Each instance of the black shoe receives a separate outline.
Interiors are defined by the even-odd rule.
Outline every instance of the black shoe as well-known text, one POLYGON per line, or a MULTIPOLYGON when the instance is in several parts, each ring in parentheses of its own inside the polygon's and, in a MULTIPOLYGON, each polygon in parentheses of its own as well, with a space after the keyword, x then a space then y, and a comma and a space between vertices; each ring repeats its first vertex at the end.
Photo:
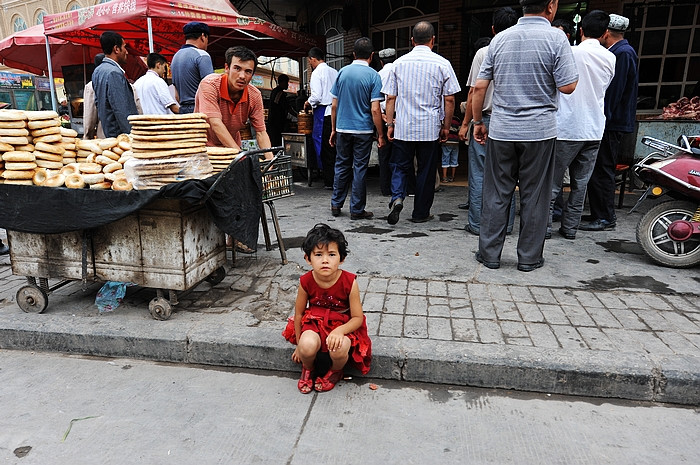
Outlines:
POLYGON ((373 212, 367 211, 366 210, 362 212, 357 214, 351 213, 351 220, 372 219, 374 215, 373 216, 373 212))
POLYGON ((562 217, 561 214, 554 214, 552 218, 552 221, 555 222, 560 222, 562 217))
POLYGON ((544 257, 539 260, 534 264, 518 264, 517 267, 518 270, 524 272, 529 272, 542 267, 544 264, 544 257))
POLYGON ((399 215, 403 208, 403 201, 400 199, 396 199, 391 206, 391 211, 388 216, 387 219, 388 224, 393 225, 397 223, 399 219, 399 215))
POLYGON ((563 237, 566 239, 571 240, 575 240, 576 234, 575 232, 571 232, 567 231, 562 228, 559 228, 558 233, 563 237))
POLYGON ((426 217, 418 219, 414 218, 409 218, 409 222, 410 221, 414 223, 423 223, 431 220, 434 219, 434 215, 431 214, 426 217))
POLYGON ((8 246, 1 242, 0 243, 0 255, 5 255, 9 254, 10 251, 8 246))
POLYGON ((459 210, 460 209, 467 210, 469 209, 469 203, 467 202, 468 203, 463 203, 458 205, 459 210))
POLYGON ((578 229, 586 231, 596 231, 611 230, 616 227, 616 222, 612 222, 602 219, 597 219, 588 223, 580 224, 578 229))
POLYGON ((476 252, 475 255, 475 259, 486 267, 490 269, 496 269, 500 268, 500 263, 499 261, 493 262, 485 261, 481 255, 480 252, 476 252))
POLYGON ((552 235, 552 234, 551 230, 548 230, 545 235, 545 240, 547 240, 551 239, 552 235))
POLYGON ((468 224, 467 224, 464 229, 469 233, 473 235, 478 236, 481 234, 479 233, 481 232, 477 231, 468 224))
POLYGON ((581 221, 585 221, 589 222, 594 220, 596 219, 593 215, 589 214, 585 215, 582 215, 581 217, 581 221))
POLYGON ((341 212, 341 208, 339 207, 331 207, 331 212, 332 216, 336 217, 340 216, 341 212))

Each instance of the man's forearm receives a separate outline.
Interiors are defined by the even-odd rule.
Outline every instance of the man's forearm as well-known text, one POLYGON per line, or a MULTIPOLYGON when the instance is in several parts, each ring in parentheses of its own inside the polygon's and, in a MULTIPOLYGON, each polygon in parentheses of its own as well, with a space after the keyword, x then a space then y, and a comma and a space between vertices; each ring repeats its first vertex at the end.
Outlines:
POLYGON ((227 147, 236 148, 240 150, 240 148, 227 128, 224 124, 222 120, 218 118, 209 118, 208 122, 222 145, 227 147))

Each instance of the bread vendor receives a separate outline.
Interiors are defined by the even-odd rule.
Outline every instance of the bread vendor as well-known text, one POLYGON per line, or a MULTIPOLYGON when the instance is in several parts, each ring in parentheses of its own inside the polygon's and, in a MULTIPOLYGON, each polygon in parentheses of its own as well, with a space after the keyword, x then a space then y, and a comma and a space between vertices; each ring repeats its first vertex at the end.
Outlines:
MULTIPOLYGON (((250 84, 257 66, 257 57, 253 51, 243 46, 236 46, 228 49, 225 56, 226 62, 223 74, 211 74, 205 77, 200 84, 195 99, 195 112, 206 114, 209 124, 207 145, 230 147, 240 149, 241 141, 240 131, 246 127, 248 119, 254 131, 258 147, 263 148, 272 147, 265 125, 263 101, 261 92, 257 88, 250 84)), ((267 152, 264 157, 270 160, 273 156, 272 152, 267 152)))

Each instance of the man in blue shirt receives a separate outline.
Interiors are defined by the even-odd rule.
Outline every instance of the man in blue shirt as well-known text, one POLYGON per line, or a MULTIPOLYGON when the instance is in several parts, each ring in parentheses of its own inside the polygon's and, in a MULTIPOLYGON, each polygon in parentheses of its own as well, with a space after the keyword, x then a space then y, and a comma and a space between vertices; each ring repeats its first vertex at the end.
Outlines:
POLYGON ((378 147, 384 147, 383 124, 380 103, 383 98, 381 93, 382 83, 380 76, 375 70, 369 67, 373 54, 373 46, 368 38, 362 37, 354 42, 354 60, 352 64, 342 68, 330 92, 332 96, 331 121, 332 127, 330 139, 331 146, 337 146, 337 150, 331 207, 332 216, 339 216, 351 183, 352 189, 350 204, 351 220, 373 218, 373 213, 365 210, 366 200, 366 175, 375 129, 379 135, 378 147))
POLYGON ((99 120, 102 125, 105 137, 116 137, 122 133, 126 134, 130 133, 131 127, 127 117, 138 113, 134 98, 134 92, 128 80, 122 67, 126 65, 128 52, 124 40, 120 34, 112 31, 105 31, 99 39, 105 56, 102 62, 93 72, 92 79, 99 120))
POLYGON ((210 56, 206 51, 208 44, 210 31, 207 24, 199 22, 189 22, 183 28, 186 42, 174 56, 171 64, 172 80, 177 92, 180 108, 180 114, 194 112, 195 97, 199 84, 204 77, 214 72, 212 61, 210 56))
POLYGON ((635 127, 638 84, 637 55, 623 35, 629 24, 629 18, 611 13, 607 31, 600 40, 616 57, 615 74, 612 81, 606 91, 604 102, 606 123, 595 166, 587 187, 590 207, 589 223, 581 224, 578 229, 588 231, 600 231, 616 228, 616 216, 614 207, 615 185, 615 170, 619 154, 622 149, 622 141, 624 134, 633 132, 635 127))

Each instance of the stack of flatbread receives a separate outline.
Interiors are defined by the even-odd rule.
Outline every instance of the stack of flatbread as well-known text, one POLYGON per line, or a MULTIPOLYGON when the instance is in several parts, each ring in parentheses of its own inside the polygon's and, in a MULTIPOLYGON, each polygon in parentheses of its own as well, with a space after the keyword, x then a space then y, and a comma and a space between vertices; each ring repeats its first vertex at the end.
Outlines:
POLYGON ((206 149, 208 157, 213 167, 215 172, 219 172, 227 168, 232 161, 240 157, 240 150, 227 147, 207 147, 206 149))
POLYGON ((159 188, 166 184, 191 179, 201 179, 213 174, 213 169, 206 154, 207 130, 209 126, 203 113, 177 115, 133 115, 128 118, 132 127, 131 131, 133 159, 126 165, 127 177, 137 189, 159 188))
POLYGON ((35 157, 33 153, 34 147, 30 142, 31 136, 27 127, 27 117, 25 112, 17 110, 0 110, 0 151, 2 160, 1 177, 4 183, 11 184, 22 184, 31 185, 34 172, 37 166, 35 157))

